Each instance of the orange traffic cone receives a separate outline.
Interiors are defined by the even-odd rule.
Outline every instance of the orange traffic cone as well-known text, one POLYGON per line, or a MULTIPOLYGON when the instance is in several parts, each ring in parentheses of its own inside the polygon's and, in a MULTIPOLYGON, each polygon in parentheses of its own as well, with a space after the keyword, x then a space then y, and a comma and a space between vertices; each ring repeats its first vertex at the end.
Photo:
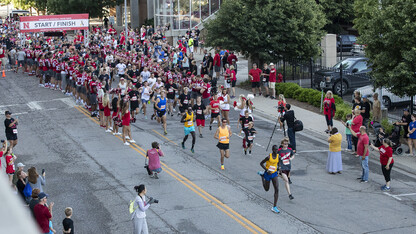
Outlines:
POLYGON ((2 76, 3 78, 6 77, 5 72, 5 70, 2 71, 2 76))

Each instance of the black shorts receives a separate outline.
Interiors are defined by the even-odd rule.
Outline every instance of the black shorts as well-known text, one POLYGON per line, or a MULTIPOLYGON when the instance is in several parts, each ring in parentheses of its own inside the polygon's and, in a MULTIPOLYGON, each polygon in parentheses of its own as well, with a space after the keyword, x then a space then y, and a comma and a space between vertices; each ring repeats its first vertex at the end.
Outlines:
POLYGON ((217 147, 221 150, 228 150, 229 148, 229 144, 220 143, 220 141, 217 145, 217 147))
POLYGON ((236 80, 232 80, 231 85, 233 87, 237 86, 236 85, 236 80))
POLYGON ((158 117, 162 117, 166 114, 166 110, 160 111, 158 109, 157 114, 158 117))
POLYGON ((216 72, 220 72, 220 68, 222 67, 219 66, 214 66, 215 73, 216 72))
POLYGON ((10 133, 6 133, 6 139, 9 140, 17 140, 17 134, 10 133))
POLYGON ((138 107, 139 105, 138 101, 134 101, 132 102, 131 100, 130 105, 130 109, 131 111, 135 111, 138 107))
POLYGON ((89 96, 90 104, 93 105, 97 105, 97 94, 94 93, 90 93, 89 96))
POLYGON ((188 106, 184 107, 186 106, 180 106, 179 109, 180 113, 184 113, 188 108, 188 106))
POLYGON ((213 118, 213 119, 218 117, 220 113, 211 113, 211 118, 213 118))
POLYGON ((281 175, 282 173, 287 175, 288 176, 289 176, 290 170, 281 170, 280 173, 281 175))
POLYGON ((253 88, 259 88, 260 86, 260 82, 253 82, 251 83, 252 87, 253 88))

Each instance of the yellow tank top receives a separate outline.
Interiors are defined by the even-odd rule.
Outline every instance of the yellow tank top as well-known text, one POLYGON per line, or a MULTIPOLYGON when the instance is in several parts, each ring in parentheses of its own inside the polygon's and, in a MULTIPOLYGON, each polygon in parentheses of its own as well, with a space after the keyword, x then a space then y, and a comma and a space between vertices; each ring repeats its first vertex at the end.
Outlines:
POLYGON ((277 154, 276 159, 273 159, 272 153, 270 153, 269 158, 269 159, 266 163, 266 168, 267 170, 271 170, 273 174, 275 172, 276 172, 278 167, 277 166, 277 165, 279 161, 279 157, 277 154))
POLYGON ((194 126, 193 120, 194 118, 194 114, 193 112, 190 116, 186 111, 185 115, 186 114, 184 126, 186 127, 190 127, 194 126))
POLYGON ((219 142, 225 144, 229 144, 229 134, 228 127, 222 128, 223 127, 219 127, 219 142))

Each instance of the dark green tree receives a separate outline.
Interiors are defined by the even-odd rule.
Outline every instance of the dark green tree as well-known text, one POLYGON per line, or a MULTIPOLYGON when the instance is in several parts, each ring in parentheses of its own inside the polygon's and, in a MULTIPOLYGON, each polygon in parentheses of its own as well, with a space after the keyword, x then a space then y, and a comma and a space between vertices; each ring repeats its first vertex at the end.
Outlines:
POLYGON ((381 2, 372 0, 356 0, 354 9, 357 17, 354 23, 360 34, 360 41, 367 45, 366 54, 372 67, 372 78, 375 87, 384 87, 389 89, 393 93, 399 96, 407 95, 412 96, 416 95, 416 48, 415 44, 416 40, 416 5, 414 0, 382 0, 381 2))
POLYGON ((332 33, 339 34, 344 32, 343 26, 349 27, 353 25, 354 15, 354 0, 316 0, 316 2, 322 6, 324 13, 327 17, 328 21, 324 28, 328 33, 332 33))
POLYGON ((322 29, 326 21, 320 6, 313 0, 300 0, 296 1, 286 0, 233 0, 231 1, 225 1, 214 19, 204 25, 208 32, 206 38, 206 44, 211 47, 220 46, 228 49, 242 52, 254 61, 276 61, 283 57, 286 59, 308 59, 319 54, 320 49, 319 44, 324 32, 322 29))
POLYGON ((105 8, 113 7, 119 4, 121 4, 122 0, 48 0, 47 7, 48 13, 57 14, 70 14, 85 13, 89 13, 90 18, 97 17, 103 17, 107 12, 105 8))

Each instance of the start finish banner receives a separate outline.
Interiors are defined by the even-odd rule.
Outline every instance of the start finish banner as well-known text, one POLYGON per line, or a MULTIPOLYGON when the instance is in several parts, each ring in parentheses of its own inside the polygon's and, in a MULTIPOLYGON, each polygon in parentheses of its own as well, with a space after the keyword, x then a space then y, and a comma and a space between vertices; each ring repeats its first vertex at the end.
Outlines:
POLYGON ((75 30, 87 30, 89 25, 89 14, 69 14, 67 15, 57 15, 35 16, 24 16, 20 17, 20 32, 43 32, 52 31, 75 30))

